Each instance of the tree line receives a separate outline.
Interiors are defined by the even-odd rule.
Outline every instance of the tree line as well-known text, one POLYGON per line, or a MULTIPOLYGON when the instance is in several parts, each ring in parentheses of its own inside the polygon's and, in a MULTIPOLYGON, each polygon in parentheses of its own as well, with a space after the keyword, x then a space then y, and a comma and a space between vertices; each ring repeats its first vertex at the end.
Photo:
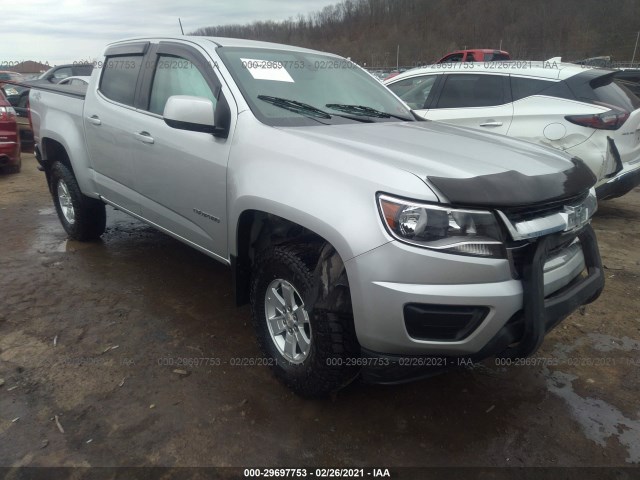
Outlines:
MULTIPOLYGON (((399 45, 399 64, 407 66, 431 63, 452 50, 467 48, 500 48, 509 51, 514 59, 542 60, 559 56, 568 61, 603 55, 612 55, 616 61, 631 61, 637 33, 640 28, 640 1, 634 0, 345 0, 305 16, 301 15, 282 21, 259 21, 245 25, 240 24, 203 27, 192 34, 251 39, 289 44, 336 53, 371 67, 395 65, 399 45)), ((638 50, 635 61, 640 59, 638 50)))

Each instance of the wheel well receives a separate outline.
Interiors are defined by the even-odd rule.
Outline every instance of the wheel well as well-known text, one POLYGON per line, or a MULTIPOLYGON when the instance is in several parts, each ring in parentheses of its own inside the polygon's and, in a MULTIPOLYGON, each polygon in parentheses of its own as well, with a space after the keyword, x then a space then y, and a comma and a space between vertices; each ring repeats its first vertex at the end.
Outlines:
POLYGON ((51 189, 50 180, 50 170, 53 163, 57 161, 63 164, 75 175, 68 155, 63 145, 55 140, 45 138, 42 142, 42 164, 46 174, 49 186, 51 189))
POLYGON ((320 258, 323 247, 331 246, 329 242, 321 236, 310 230, 296 223, 275 215, 260 211, 250 210, 242 213, 239 219, 237 229, 237 256, 231 256, 231 263, 236 304, 239 306, 248 303, 252 268, 258 253, 271 246, 289 243, 304 243, 308 245, 317 245, 318 258, 320 258))

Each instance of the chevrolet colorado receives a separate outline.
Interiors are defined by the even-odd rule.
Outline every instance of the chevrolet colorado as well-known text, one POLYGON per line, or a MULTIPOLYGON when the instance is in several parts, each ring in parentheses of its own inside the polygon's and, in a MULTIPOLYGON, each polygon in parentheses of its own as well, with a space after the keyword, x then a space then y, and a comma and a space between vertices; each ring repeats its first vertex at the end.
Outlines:
POLYGON ((251 303, 253 325, 266 361, 281 380, 301 396, 323 395, 341 388, 360 375, 366 381, 382 383, 405 381, 469 361, 530 356, 540 345, 546 333, 579 306, 598 298, 604 283, 599 252, 590 219, 596 209, 593 173, 581 162, 558 151, 491 134, 420 120, 392 93, 349 59, 306 49, 253 41, 188 36, 173 38, 139 38, 109 44, 85 91, 63 86, 33 87, 30 98, 37 157, 46 177, 60 221, 71 238, 83 241, 97 239, 105 230, 105 204, 122 210, 231 267, 237 304, 251 303))

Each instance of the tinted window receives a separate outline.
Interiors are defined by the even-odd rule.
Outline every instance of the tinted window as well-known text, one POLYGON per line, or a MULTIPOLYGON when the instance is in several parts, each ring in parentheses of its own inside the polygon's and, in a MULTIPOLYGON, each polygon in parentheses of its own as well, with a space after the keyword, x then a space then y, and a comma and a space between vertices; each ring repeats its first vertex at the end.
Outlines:
POLYGON ((485 53, 484 56, 484 60, 487 61, 495 61, 506 60, 510 60, 510 56, 508 54, 500 53, 485 53))
POLYGON ((424 108, 427 99, 437 78, 437 75, 429 75, 427 76, 419 76, 405 79, 389 85, 388 88, 401 98, 404 101, 413 109, 420 109, 424 108))
POLYGON ((542 95, 568 99, 576 99, 563 81, 555 82, 546 80, 516 77, 511 76, 511 84, 513 99, 515 101, 535 95, 542 95))
POLYGON ((474 107, 491 106, 500 105, 508 102, 504 86, 506 77, 495 75, 463 74, 464 75, 453 74, 451 75, 446 75, 446 80, 437 104, 435 108, 453 108, 474 107))
POLYGON ((150 100, 149 111, 158 114, 162 116, 166 102, 171 95, 187 95, 208 98, 215 104, 216 100, 214 95, 203 76, 196 66, 189 61, 180 57, 170 56, 159 56, 155 71, 150 100))
POLYGON ((108 57, 105 62, 100 84, 100 91, 108 98, 114 101, 128 105, 133 105, 138 74, 142 63, 142 56, 120 56, 116 57, 108 57))
POLYGON ((455 62, 462 62, 463 60, 464 54, 462 53, 458 53, 460 54, 453 54, 446 57, 440 62, 442 63, 455 62))

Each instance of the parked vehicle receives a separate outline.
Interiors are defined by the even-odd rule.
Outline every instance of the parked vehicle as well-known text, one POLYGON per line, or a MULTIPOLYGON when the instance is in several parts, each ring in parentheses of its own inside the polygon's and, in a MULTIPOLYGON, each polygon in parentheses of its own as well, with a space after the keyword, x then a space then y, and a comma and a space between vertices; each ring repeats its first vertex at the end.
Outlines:
POLYGON ((501 62, 494 64, 473 64, 473 68, 452 69, 442 64, 413 70, 386 82, 387 86, 410 106, 416 113, 425 118, 492 132, 556 148, 581 159, 590 167, 598 179, 597 192, 600 199, 613 198, 625 194, 640 183, 640 100, 615 80, 616 72, 564 63, 537 62, 501 62))
POLYGON ((55 66, 45 72, 35 80, 32 80, 25 82, 30 85, 47 84, 56 84, 66 78, 73 76, 90 76, 93 69, 93 64, 65 64, 63 65, 55 66))
POLYGON ((437 63, 478 62, 502 61, 511 59, 510 54, 506 51, 490 49, 469 49, 465 50, 457 50, 446 55, 436 62, 437 63))
POLYGON ((86 87, 90 80, 91 76, 72 76, 66 78, 62 80, 57 84, 62 85, 69 85, 82 87, 86 87))
MULTIPOLYGON (((16 72, 8 71, 0 71, 0 87, 5 87, 7 84, 7 82, 15 82, 20 83, 24 81, 24 77, 20 74, 16 72)), ((15 86, 9 87, 15 89, 15 86)), ((17 89, 15 93, 19 93, 17 89)))
POLYGON ((21 151, 32 151, 34 145, 33 134, 29 117, 28 101, 29 97, 29 89, 15 86, 10 84, 6 84, 0 88, 5 95, 5 97, 16 113, 16 120, 18 128, 21 147, 21 151))
POLYGON ((0 169, 5 172, 10 173, 18 173, 21 168, 21 154, 20 143, 18 139, 18 129, 16 121, 16 114, 13 108, 5 97, 2 89, 0 89, 0 169))
POLYGON ((250 303, 254 327, 264 356, 260 363, 270 365, 277 377, 299 394, 315 397, 339 389, 360 375, 370 382, 403 381, 467 362, 493 356, 515 358, 535 353, 547 332, 578 307, 599 297, 604 281, 595 235, 589 221, 596 208, 593 173, 583 164, 556 150, 503 137, 421 120, 384 86, 346 58, 301 48, 244 40, 184 36, 115 42, 106 48, 101 71, 93 75, 85 94, 61 86, 32 89, 30 96, 37 157, 44 170, 60 221, 71 239, 92 241, 105 231, 105 203, 142 220, 231 267, 237 304, 250 303))

